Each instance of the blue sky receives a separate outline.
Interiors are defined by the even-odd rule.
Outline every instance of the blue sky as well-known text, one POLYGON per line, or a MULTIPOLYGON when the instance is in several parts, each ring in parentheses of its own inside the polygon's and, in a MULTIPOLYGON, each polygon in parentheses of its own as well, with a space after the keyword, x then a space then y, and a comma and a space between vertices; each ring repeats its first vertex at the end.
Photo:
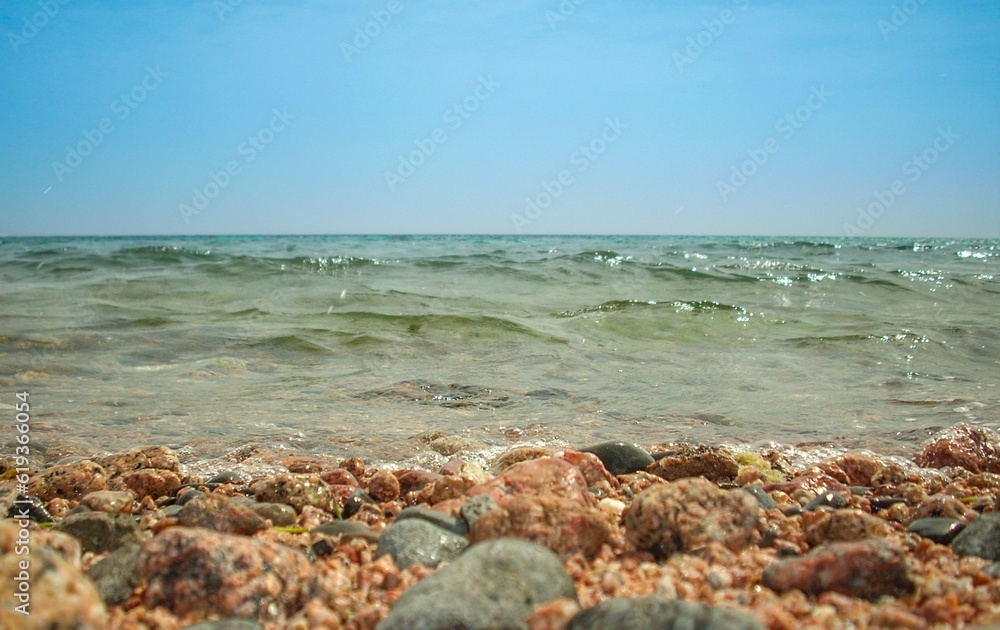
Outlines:
POLYGON ((992 1, 849 0, 840 2, 770 2, 748 0, 678 3, 604 0, 284 1, 227 0, 190 2, 37 0, 5 2, 0 10, 0 121, 0 235, 305 233, 562 233, 962 236, 1000 237, 1000 4, 992 1))

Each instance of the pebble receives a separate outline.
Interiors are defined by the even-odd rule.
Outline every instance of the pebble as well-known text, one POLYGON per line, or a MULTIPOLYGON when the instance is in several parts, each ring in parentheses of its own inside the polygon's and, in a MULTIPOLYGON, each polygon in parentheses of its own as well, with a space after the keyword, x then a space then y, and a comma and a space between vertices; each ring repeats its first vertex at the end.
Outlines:
POLYGON ((500 475, 486 483, 471 489, 469 495, 490 494, 502 508, 510 498, 527 493, 562 498, 581 505, 594 505, 597 501, 589 491, 587 482, 581 471, 566 460, 549 457, 515 463, 504 470, 500 475))
POLYGON ((185 503, 178 517, 179 525, 186 527, 201 527, 215 531, 250 536, 257 532, 267 528, 267 522, 251 508, 221 494, 203 494, 185 503))
POLYGON ((388 554, 399 568, 407 568, 416 564, 420 564, 433 569, 443 562, 454 560, 470 544, 465 537, 439 527, 428 521, 418 518, 406 518, 392 523, 384 530, 379 538, 377 556, 388 554))
POLYGON ((613 598, 578 613, 570 620, 567 630, 604 630, 612 628, 654 628, 668 630, 765 630, 765 625, 750 615, 731 609, 654 596, 636 598, 613 598))
POLYGON ((253 486, 256 500, 262 502, 275 502, 289 505, 301 513, 303 507, 308 505, 335 515, 339 514, 339 508, 336 501, 327 484, 316 473, 283 473, 259 482, 253 486))
POLYGON ((702 477, 716 483, 733 481, 739 473, 739 466, 733 454, 727 449, 721 447, 715 448, 702 445, 680 444, 670 451, 658 457, 654 464, 650 465, 646 470, 669 481, 690 477, 702 477))
POLYGON ((839 509, 849 504, 851 499, 840 492, 831 491, 820 494, 807 503, 804 507, 804 511, 813 511, 825 507, 839 509))
POLYGON ((98 553, 113 551, 124 545, 141 541, 140 529, 132 516, 124 514, 112 514, 92 511, 74 514, 63 519, 55 528, 72 536, 80 541, 83 550, 98 553))
POLYGON ((803 504, 807 503, 817 496, 833 491, 846 495, 850 495, 850 490, 847 485, 826 474, 815 469, 797 476, 790 481, 768 484, 763 487, 769 492, 777 490, 785 493, 803 504))
POLYGON ((755 497, 763 510, 769 510, 777 508, 777 504, 773 498, 759 485, 752 484, 741 487, 741 489, 755 497))
POLYGON ((120 604, 129 598, 140 581, 137 566, 140 545, 135 543, 122 546, 99 562, 94 565, 88 572, 88 576, 93 582, 105 603, 110 606, 120 604))
POLYGON ((335 468, 319 473, 322 480, 331 485, 343 485, 357 488, 359 484, 356 477, 347 470, 342 468, 335 468))
POLYGON ((977 512, 954 497, 946 494, 937 494, 926 498, 914 511, 911 518, 911 522, 922 518, 937 517, 952 518, 966 523, 970 522, 978 516, 977 512))
POLYGON ((430 449, 444 456, 449 457, 457 453, 464 451, 480 451, 486 448, 487 445, 481 441, 461 436, 453 436, 446 435, 435 438, 429 441, 428 445, 430 449))
POLYGON ((31 478, 28 483, 29 494, 46 502, 58 497, 78 500, 89 493, 107 489, 108 473, 98 464, 88 459, 67 464, 52 466, 31 478))
POLYGON ((395 475, 390 470, 378 470, 371 478, 368 483, 368 494, 374 499, 379 502, 387 502, 397 500, 401 495, 401 484, 395 475))
POLYGON ((146 584, 143 602, 147 608, 162 606, 180 616, 196 613, 200 614, 251 618, 279 624, 303 606, 314 595, 315 587, 312 570, 304 554, 277 543, 194 528, 172 527, 142 544, 138 560, 138 575, 146 584))
POLYGON ((406 590, 394 603, 388 617, 378 626, 379 630, 438 630, 446 628, 469 630, 485 630, 525 628, 533 607, 561 598, 577 599, 574 584, 559 558, 550 550, 527 541, 515 539, 500 539, 474 545, 454 561, 406 590))
POLYGON ((244 472, 236 471, 223 471, 213 476, 206 481, 206 484, 228 484, 247 485, 250 483, 251 479, 250 475, 244 472))
POLYGON ((97 458, 94 460, 108 471, 108 475, 118 475, 142 469, 160 469, 180 473, 181 469, 179 459, 175 452, 166 446, 148 446, 133 449, 124 453, 119 453, 97 458))
POLYGON ((853 541, 871 538, 882 538, 887 536, 889 532, 886 522, 879 518, 857 509, 845 509, 832 512, 819 513, 812 515, 812 522, 807 523, 804 516, 803 526, 805 538, 810 545, 815 546, 828 542, 845 541, 853 541))
POLYGON ((456 534, 463 535, 468 533, 468 525, 466 521, 441 511, 421 506, 411 506, 403 509, 396 517, 397 523, 400 519, 413 518, 418 518, 431 523, 441 528, 456 534))
POLYGON ((130 493, 123 491, 102 490, 90 493, 83 497, 81 503, 92 510, 101 512, 130 514, 135 506, 135 501, 133 497, 130 493))
POLYGON ((121 478, 124 483, 136 496, 140 500, 146 497, 156 498, 164 496, 174 496, 181 487, 182 481, 179 474, 167 469, 160 469, 144 468, 136 471, 124 473, 121 478))
POLYGON ((187 489, 176 497, 174 504, 180 506, 182 506, 197 497, 206 495, 205 493, 196 489, 187 489))
POLYGON ((320 534, 343 540, 348 540, 358 538, 374 542, 379 541, 379 534, 366 525, 354 521, 334 520, 319 525, 310 531, 311 534, 320 534))
POLYGON ((581 452, 587 452, 596 455, 611 474, 616 475, 627 474, 642 470, 654 462, 649 452, 635 444, 618 441, 606 441, 580 449, 581 452))
POLYGON ((460 509, 460 514, 470 528, 477 519, 488 512, 499 507, 496 501, 489 495, 484 494, 471 497, 464 503, 460 509))
POLYGON ((504 537, 511 537, 525 539, 547 547, 564 558, 576 553, 592 558, 610 538, 611 530, 607 516, 598 508, 560 497, 527 493, 508 499, 499 507, 480 516, 471 526, 469 536, 472 543, 504 537))
POLYGON ((754 497, 744 491, 725 491, 706 479, 695 477, 649 487, 635 497, 624 519, 627 539, 639 549, 651 552, 659 558, 665 558, 675 553, 683 553, 713 542, 719 542, 732 551, 738 551, 760 539, 759 503, 754 497))
POLYGON ((940 544, 949 545, 965 526, 965 524, 955 519, 940 517, 930 517, 915 520, 909 524, 907 531, 914 533, 940 544))
POLYGON ((509 467, 515 464, 545 457, 550 457, 556 452, 552 448, 533 446, 523 446, 511 449, 503 453, 494 459, 490 464, 490 470, 496 474, 499 474, 509 467))
POLYGON ((368 494, 359 488, 351 492, 345 501, 342 513, 342 518, 346 519, 351 517, 357 513, 363 504, 376 504, 377 502, 368 494))
POLYGON ((207 621, 201 622, 185 627, 184 630, 263 630, 262 626, 256 622, 244 619, 230 618, 213 621, 207 621))
POLYGON ((25 603, 21 601, 17 578, 22 570, 19 563, 26 557, 15 552, 24 543, 17 543, 20 528, 14 520, 0 520, 0 622, 3 628, 17 628, 102 630, 107 627, 107 610, 97 590, 80 569, 37 540, 37 530, 33 531, 28 572, 30 576, 29 616, 23 617, 15 608, 25 603), (18 618, 17 623, 7 621, 18 618))
POLYGON ((954 539, 952 543, 952 549, 959 555, 972 555, 995 561, 1000 560, 1000 512, 982 513, 967 525, 954 539))
POLYGON ((932 468, 941 468, 952 466, 964 468, 974 473, 987 472, 1000 473, 1000 438, 995 431, 984 427, 974 427, 966 423, 960 423, 945 430, 931 439, 913 459, 920 466, 932 468))
POLYGON ((247 506, 262 518, 271 521, 272 526, 279 527, 284 527, 294 525, 297 519, 297 515, 294 509, 290 506, 281 503, 265 502, 253 502, 247 506))
POLYGON ((807 594, 817 595, 828 591, 832 591, 851 596, 875 600, 884 595, 901 597, 912 593, 916 588, 907 568, 905 551, 893 543, 882 540, 866 540, 855 542, 839 542, 822 545, 804 556, 784 559, 772 563, 763 571, 763 584, 781 593, 795 588, 807 594))
POLYGON ((442 477, 440 474, 421 470, 408 470, 399 475, 398 479, 400 487, 400 496, 405 496, 410 493, 420 491, 442 477))

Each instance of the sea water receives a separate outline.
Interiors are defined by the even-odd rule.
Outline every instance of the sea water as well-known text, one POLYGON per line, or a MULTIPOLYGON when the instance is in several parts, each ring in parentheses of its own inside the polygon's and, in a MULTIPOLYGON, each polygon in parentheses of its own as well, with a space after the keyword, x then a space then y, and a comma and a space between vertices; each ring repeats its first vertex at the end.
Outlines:
MULTIPOLYGON (((582 236, 208 236, 120 238, 3 238, 0 244, 0 379, 11 404, 17 391, 29 391, 33 406, 32 447, 50 461, 159 443, 179 450, 189 464, 215 460, 247 448, 397 462, 426 456, 428 431, 463 437, 486 452, 525 443, 575 447, 611 438, 651 445, 678 441, 741 445, 815 445, 906 454, 935 430, 960 422, 996 427, 1000 422, 1000 240, 582 236)), ((0 448, 11 453, 15 434, 0 432, 0 448)))

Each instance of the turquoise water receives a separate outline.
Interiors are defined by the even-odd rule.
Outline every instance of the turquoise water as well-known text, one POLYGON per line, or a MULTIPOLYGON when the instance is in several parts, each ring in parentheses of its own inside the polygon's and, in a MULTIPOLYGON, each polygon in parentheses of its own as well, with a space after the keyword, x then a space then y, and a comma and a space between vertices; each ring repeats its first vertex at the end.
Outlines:
MULTIPOLYGON (((0 379, 9 396, 26 389, 34 402, 33 446, 48 459, 155 443, 180 448, 189 461, 214 459, 250 443, 266 449, 396 459, 421 456, 426 447, 413 436, 435 430, 480 440, 487 450, 524 442, 575 445, 613 437, 649 444, 683 439, 702 442, 812 444, 906 453, 932 430, 961 421, 1000 425, 1000 241, 690 237, 250 236, 198 237, 3 239, 0 245, 4 298, 0 306, 0 379)), ((0 441, 6 452, 14 444, 10 431, 0 441)))

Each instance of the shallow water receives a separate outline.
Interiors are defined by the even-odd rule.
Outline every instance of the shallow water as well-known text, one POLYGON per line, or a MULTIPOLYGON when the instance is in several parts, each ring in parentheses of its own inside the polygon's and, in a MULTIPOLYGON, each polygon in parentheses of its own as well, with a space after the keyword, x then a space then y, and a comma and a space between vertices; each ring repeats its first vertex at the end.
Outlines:
MULTIPOLYGON (((32 445, 47 458, 121 450, 153 442, 179 448, 189 463, 216 458, 249 443, 265 449, 399 460, 420 456, 427 448, 413 437, 429 430, 467 436, 496 449, 526 441, 575 446, 613 437, 648 444, 679 440, 736 443, 826 444, 891 453, 908 453, 933 430, 962 421, 996 427, 1000 422, 1000 326, 1000 241, 675 237, 271 236, 267 237, 195 237, 4 239, 0 244, 4 298, 0 306, 0 378, 12 402, 15 391, 29 390, 33 404, 32 445)), ((0 435, 4 453, 13 446, 13 430, 0 435)))

